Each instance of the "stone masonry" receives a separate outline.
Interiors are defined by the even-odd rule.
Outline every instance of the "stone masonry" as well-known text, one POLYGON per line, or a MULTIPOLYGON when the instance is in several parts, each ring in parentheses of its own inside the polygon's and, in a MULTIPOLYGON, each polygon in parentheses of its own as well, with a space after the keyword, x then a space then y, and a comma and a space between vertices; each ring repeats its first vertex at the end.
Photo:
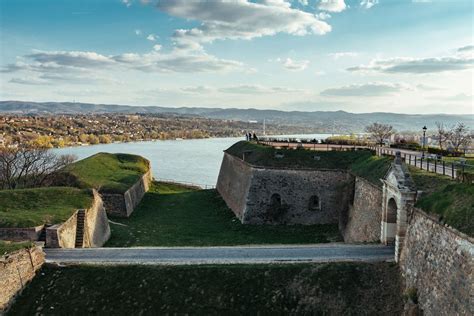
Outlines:
POLYGON ((428 214, 416 208, 410 208, 409 223, 405 238, 405 243, 399 261, 402 273, 405 278, 407 288, 417 288, 419 304, 425 315, 474 315, 474 239, 440 223, 437 217, 428 214))
POLYGON ((32 248, 19 250, 10 254, 1 256, 0 259, 0 316, 7 309, 16 295, 24 288, 27 283, 33 279, 37 270, 40 269, 44 261, 44 254, 41 247, 34 247, 32 248))

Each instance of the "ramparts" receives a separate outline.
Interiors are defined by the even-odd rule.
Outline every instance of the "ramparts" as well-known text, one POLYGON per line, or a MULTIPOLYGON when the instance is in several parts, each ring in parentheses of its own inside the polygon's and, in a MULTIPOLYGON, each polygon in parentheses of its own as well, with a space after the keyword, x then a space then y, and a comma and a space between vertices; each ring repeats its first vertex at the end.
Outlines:
POLYGON ((474 315, 474 309, 473 299, 474 287, 474 239, 450 227, 443 225, 436 216, 430 215, 414 207, 409 210, 409 221, 402 252, 399 261, 402 273, 405 278, 407 288, 413 288, 417 290, 419 304, 425 315, 474 315))
MULTIPOLYGON (((83 247, 101 247, 110 237, 110 229, 107 217, 101 197, 96 190, 93 190, 94 201, 91 207, 85 211, 84 236, 83 247)), ((75 248, 76 239, 78 211, 76 211, 67 221, 61 224, 54 225, 46 229, 46 247, 75 248)))
POLYGON ((261 224, 265 223, 272 224, 338 224, 340 214, 346 213, 351 195, 353 177, 344 170, 338 170, 290 169, 259 167, 251 165, 225 152, 217 184, 217 189, 226 202, 242 223, 255 224, 261 224))
POLYGON ((36 271, 41 267, 44 262, 44 254, 41 247, 33 247, 29 249, 22 249, 0 257, 0 315, 4 312, 12 302, 16 296, 35 275, 36 271))
POLYGON ((146 173, 142 175, 140 179, 126 191, 122 194, 118 193, 101 193, 102 199, 104 203, 104 206, 108 215, 120 217, 129 217, 133 211, 135 207, 139 204, 144 195, 149 189, 150 184, 152 180, 152 171, 150 167, 146 173))
POLYGON ((368 181, 360 177, 355 177, 353 199, 349 206, 347 215, 341 217, 341 222, 340 229, 345 242, 376 242, 380 241, 380 228, 382 217, 382 189, 368 181))

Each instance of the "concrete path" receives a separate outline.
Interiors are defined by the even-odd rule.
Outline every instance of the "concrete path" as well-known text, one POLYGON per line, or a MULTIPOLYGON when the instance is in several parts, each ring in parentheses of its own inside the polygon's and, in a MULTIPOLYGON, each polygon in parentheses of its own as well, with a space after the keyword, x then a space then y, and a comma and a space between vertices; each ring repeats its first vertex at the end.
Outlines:
POLYGON ((220 264, 249 263, 305 262, 365 261, 363 262, 390 261, 394 259, 394 248, 381 245, 355 245, 339 243, 330 244, 300 245, 239 246, 229 247, 175 247, 105 248, 59 249, 45 249, 46 255, 46 262, 55 263, 81 263, 104 264, 220 264))

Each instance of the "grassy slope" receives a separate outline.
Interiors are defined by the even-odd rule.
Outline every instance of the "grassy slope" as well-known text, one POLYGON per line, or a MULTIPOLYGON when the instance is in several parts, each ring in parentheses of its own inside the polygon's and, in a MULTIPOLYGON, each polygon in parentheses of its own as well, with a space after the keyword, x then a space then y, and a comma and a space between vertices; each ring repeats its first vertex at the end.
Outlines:
POLYGON ((410 171, 413 179, 418 188, 424 191, 424 195, 417 201, 416 206, 429 213, 437 214, 441 216, 443 221, 462 232, 474 237, 474 185, 465 183, 457 183, 450 180, 446 177, 420 170, 416 168, 410 167, 410 171))
POLYGON ((276 149, 272 147, 241 141, 230 147, 226 152, 242 159, 244 151, 253 151, 245 156, 245 160, 253 165, 276 167, 307 168, 336 169, 349 169, 355 174, 366 179, 379 186, 382 186, 379 180, 383 177, 389 168, 392 158, 390 157, 376 157, 369 151, 333 151, 325 152, 319 151, 301 150, 276 149), (280 159, 275 158, 275 152, 283 153, 285 157, 280 159), (319 161, 313 158, 314 155, 320 156, 319 161))
POLYGON ((342 240, 339 233, 337 225, 320 225, 308 226, 296 225, 292 226, 242 225, 235 216, 215 190, 195 190, 171 184, 160 184, 154 183, 138 207, 129 219, 115 219, 113 220, 128 226, 112 225, 112 236, 106 246, 193 246, 255 244, 282 243, 288 244, 295 243, 316 243, 342 240))
POLYGON ((33 246, 33 243, 29 242, 30 241, 24 242, 12 242, 0 240, 0 256, 13 252, 20 249, 29 248, 33 246))
POLYGON ((81 190, 76 188, 62 187, 49 187, 45 188, 6 190, 0 191, 0 227, 28 227, 35 226, 47 223, 52 224, 63 222, 70 217, 73 212, 79 208, 89 208, 92 204, 92 193, 88 190, 81 190))
POLYGON ((58 268, 46 266, 22 293, 11 309, 11 315, 31 315, 39 312, 49 315, 73 315, 88 314, 111 315, 159 315, 176 314, 209 315, 306 314, 317 315, 400 315, 403 309, 403 300, 401 294, 401 282, 397 266, 391 263, 368 264, 362 263, 331 263, 326 264, 270 265, 150 266, 73 266, 58 268))
POLYGON ((73 175, 78 181, 79 188, 92 188, 101 189, 102 192, 110 192, 123 193, 141 177, 149 168, 149 162, 144 158, 136 155, 124 154, 99 153, 92 156, 74 163, 67 167, 65 171, 73 175))

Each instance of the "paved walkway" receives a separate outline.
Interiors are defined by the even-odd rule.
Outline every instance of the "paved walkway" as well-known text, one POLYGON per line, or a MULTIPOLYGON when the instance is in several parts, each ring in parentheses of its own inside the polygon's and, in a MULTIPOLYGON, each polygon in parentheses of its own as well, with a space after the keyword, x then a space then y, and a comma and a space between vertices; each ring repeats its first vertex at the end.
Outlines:
POLYGON ((302 245, 252 246, 217 247, 178 247, 108 248, 57 249, 45 249, 46 255, 46 262, 55 263, 81 263, 104 264, 205 264, 256 263, 303 262, 363 261, 365 262, 386 261, 394 260, 394 248, 381 245, 355 245, 338 243, 330 244, 302 245))

